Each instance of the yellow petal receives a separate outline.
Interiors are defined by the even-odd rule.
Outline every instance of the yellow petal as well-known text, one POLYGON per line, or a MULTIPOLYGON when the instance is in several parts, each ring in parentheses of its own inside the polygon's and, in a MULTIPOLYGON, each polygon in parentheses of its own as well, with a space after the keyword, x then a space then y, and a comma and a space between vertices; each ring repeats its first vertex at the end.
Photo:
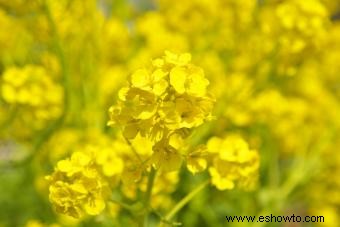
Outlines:
POLYGON ((105 207, 105 203, 103 199, 101 198, 94 198, 96 199, 92 199, 87 203, 85 205, 85 210, 87 214, 92 215, 97 215, 103 211, 105 207))
POLYGON ((73 154, 71 158, 72 163, 82 165, 80 166, 84 166, 88 164, 91 160, 91 158, 86 154, 82 152, 77 152, 73 153, 73 154))
POLYGON ((158 58, 152 61, 152 65, 156 67, 162 67, 164 64, 164 60, 160 58, 158 58))
POLYGON ((189 93, 196 96, 204 96, 206 93, 206 88, 210 82, 205 78, 203 70, 199 68, 197 68, 190 76, 191 81, 189 84, 188 89, 188 93, 189 93))
POLYGON ((207 162, 204 158, 198 157, 188 157, 187 162, 187 166, 188 170, 194 174, 200 172, 204 171, 207 167, 207 162))
POLYGON ((84 186, 83 184, 76 183, 74 184, 73 184, 69 187, 74 191, 79 193, 86 194, 88 192, 84 186))
POLYGON ((134 87, 136 87, 140 88, 146 86, 149 82, 149 75, 146 69, 139 69, 134 72, 131 77, 131 82, 134 87))
POLYGON ((153 86, 153 91, 157 96, 158 94, 158 96, 163 94, 166 90, 168 86, 168 82, 166 80, 162 80, 160 81, 153 86))
POLYGON ((191 60, 191 54, 189 53, 183 53, 185 54, 181 54, 179 57, 179 62, 183 64, 186 64, 190 62, 191 60))
POLYGON ((4 84, 2 87, 2 95, 5 101, 9 102, 10 103, 14 103, 16 99, 16 92, 14 88, 10 85, 8 84, 4 84))
POLYGON ((118 158, 110 158, 113 159, 108 162, 107 161, 103 167, 103 171, 104 175, 109 176, 113 176, 113 175, 121 173, 123 170, 124 165, 122 160, 118 158))
POLYGON ((208 152, 215 153, 219 153, 221 148, 222 141, 223 140, 217 137, 213 137, 211 138, 210 138, 207 144, 207 146, 208 152))
POLYGON ((184 142, 182 137, 179 134, 175 133, 176 134, 172 134, 169 139, 169 145, 176 149, 177 150, 178 150, 183 147, 184 142))
POLYGON ((220 173, 214 168, 212 167, 208 169, 212 179, 212 184, 216 186, 216 188, 220 190, 233 189, 235 186, 234 182, 226 177, 221 177, 220 173))
POLYGON ((68 172, 72 169, 72 165, 70 161, 71 160, 62 160, 58 162, 57 165, 57 169, 61 171, 62 172, 68 172))
POLYGON ((124 87, 120 89, 118 93, 118 96, 121 101, 125 101, 126 99, 126 97, 129 91, 129 87, 124 87))
POLYGON ((170 83, 178 93, 183 94, 185 91, 185 85, 187 74, 185 68, 181 67, 175 67, 171 70, 170 75, 170 83))
POLYGON ((160 69, 156 69, 152 74, 153 81, 156 82, 157 82, 163 79, 167 74, 167 73, 160 69))

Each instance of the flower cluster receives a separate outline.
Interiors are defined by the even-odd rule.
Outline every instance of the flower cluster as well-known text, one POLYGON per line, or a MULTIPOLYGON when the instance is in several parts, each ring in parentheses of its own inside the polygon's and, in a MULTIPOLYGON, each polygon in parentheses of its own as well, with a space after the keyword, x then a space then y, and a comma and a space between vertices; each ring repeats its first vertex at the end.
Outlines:
POLYGON ((48 178, 51 182, 49 189, 50 191, 49 199, 55 207, 57 212, 77 218, 81 217, 85 213, 92 215, 98 215, 105 207, 105 192, 108 188, 108 183, 103 178, 96 167, 96 163, 90 155, 80 152, 75 152, 70 159, 63 160, 59 161, 52 176, 48 178))
POLYGON ((33 65, 28 65, 22 68, 9 68, 3 73, 1 88, 1 94, 4 100, 8 103, 19 107, 24 110, 28 110, 26 114, 32 113, 34 119, 38 119, 43 121, 58 118, 62 112, 64 94, 62 87, 54 82, 44 67, 33 65))
POLYGON ((204 74, 202 69, 190 63, 191 59, 191 55, 187 53, 179 55, 166 51, 165 56, 153 60, 150 66, 135 71, 132 75, 128 86, 122 88, 119 92, 119 100, 117 105, 110 108, 111 121, 107 124, 112 125, 116 124, 122 127, 124 137, 128 139, 133 139, 139 134, 143 137, 150 138, 154 143, 153 150, 152 165, 156 167, 164 166, 166 170, 173 170, 177 168, 180 163, 181 158, 176 145, 184 138, 188 136, 190 130, 201 125, 207 120, 211 119, 211 113, 214 101, 212 97, 208 95, 206 89, 209 83, 204 74))
POLYGON ((251 150, 247 142, 241 137, 237 135, 231 135, 222 139, 220 138, 214 137, 209 140, 207 146, 208 152, 213 154, 212 166, 209 168, 209 172, 212 178, 212 184, 216 186, 219 190, 232 189, 237 185, 247 188, 252 188, 257 179, 258 172, 259 168, 259 153, 255 150, 251 150))
POLYGON ((276 45, 274 47, 280 60, 278 63, 278 73, 290 76, 294 76, 297 72, 296 71, 295 65, 302 61, 303 56, 312 56, 317 55, 322 48, 324 48, 327 28, 330 24, 329 17, 326 7, 318 0, 303 1, 293 0, 279 2, 275 7, 274 11, 272 7, 268 7, 261 16, 264 21, 262 27, 262 29, 269 42, 271 42, 276 45), (277 43, 272 42, 273 37, 277 37, 277 43), (275 18, 275 20, 267 20, 270 18, 275 18))
POLYGON ((330 223, 319 223, 326 226, 340 226, 340 180, 340 160, 337 152, 340 145, 340 76, 340 0, 145 0, 141 1, 113 0, 54 1, 50 0, 0 0, 0 174, 1 187, 0 200, 7 206, 0 206, 0 226, 48 225, 54 223, 70 226, 63 221, 70 216, 78 218, 70 225, 123 226, 152 225, 157 221, 176 226, 175 220, 181 221, 183 226, 217 226, 221 223, 217 216, 203 211, 208 203, 212 209, 232 207, 231 212, 240 214, 249 203, 249 196, 239 196, 242 192, 228 192, 228 200, 220 200, 220 190, 253 189, 259 177, 261 187, 252 194, 259 199, 252 201, 258 215, 267 211, 262 209, 278 207, 295 212, 324 216, 330 223), (48 189, 51 202, 58 213, 45 212, 45 201, 48 189), (21 197, 22 188, 16 185, 27 185, 27 195, 21 197), (24 210, 15 219, 11 218, 13 210, 24 210), (191 205, 183 206, 198 193, 191 205), (43 177, 54 167, 47 180, 43 177), (214 121, 210 121, 214 104, 214 121), (259 151, 261 151, 261 169, 259 165, 259 151), (180 168, 184 160, 187 168, 180 168), (87 215, 101 215, 94 219, 87 215), (24 209, 32 206, 34 201, 35 209, 24 209), (204 188, 210 183, 215 187, 204 188), (109 124, 107 113, 110 107, 109 124), (34 189, 42 194, 38 197, 34 189))
POLYGON ((50 181, 49 192, 50 190, 49 198, 56 209, 57 212, 78 218, 85 214, 96 215, 102 212, 106 205, 107 198, 110 193, 110 187, 116 184, 119 180, 124 168, 123 160, 116 153, 111 150, 112 146, 101 146, 89 143, 83 146, 78 147, 78 151, 73 152, 70 158, 65 159, 58 162, 52 175, 46 178, 50 181))

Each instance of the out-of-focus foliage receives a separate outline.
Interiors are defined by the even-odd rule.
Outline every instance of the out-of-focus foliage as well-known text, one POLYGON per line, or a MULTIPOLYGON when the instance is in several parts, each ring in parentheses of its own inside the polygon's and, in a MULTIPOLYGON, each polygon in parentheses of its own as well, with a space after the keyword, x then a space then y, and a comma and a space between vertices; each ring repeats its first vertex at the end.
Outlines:
MULTIPOLYGON (((340 226, 340 107, 340 3, 336 0, 161 0, 154 1, 144 0, 0 0, 0 226, 26 226, 30 227, 51 226, 169 226, 181 223, 185 226, 288 226, 281 223, 227 223, 225 215, 324 215, 325 223, 312 223, 308 226, 333 227, 340 226), (177 210, 183 199, 190 198, 177 210)), ((293 223, 297 226, 306 226, 301 223, 293 223)))

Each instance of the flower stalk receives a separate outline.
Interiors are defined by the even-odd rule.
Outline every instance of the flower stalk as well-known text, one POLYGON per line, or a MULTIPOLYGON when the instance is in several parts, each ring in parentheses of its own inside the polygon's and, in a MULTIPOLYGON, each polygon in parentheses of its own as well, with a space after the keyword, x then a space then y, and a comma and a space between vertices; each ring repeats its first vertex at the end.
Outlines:
POLYGON ((153 187, 156 174, 156 170, 153 168, 152 167, 148 176, 147 189, 145 195, 144 205, 145 209, 144 216, 144 222, 143 226, 145 227, 149 226, 149 218, 150 208, 150 204, 152 193, 152 189, 153 187))
POLYGON ((174 216, 187 204, 200 192, 210 183, 210 180, 207 180, 202 183, 192 191, 179 201, 166 215, 164 219, 165 220, 162 220, 160 225, 161 227, 164 226, 164 223, 169 223, 174 216))

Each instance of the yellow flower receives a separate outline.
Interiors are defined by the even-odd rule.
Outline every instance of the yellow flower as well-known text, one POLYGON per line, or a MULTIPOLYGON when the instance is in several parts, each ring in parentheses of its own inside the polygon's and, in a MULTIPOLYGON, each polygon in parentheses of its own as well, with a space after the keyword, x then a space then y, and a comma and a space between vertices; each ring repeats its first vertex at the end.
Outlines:
POLYGON ((107 125, 119 125, 123 130, 123 134, 125 138, 131 140, 139 136, 150 139, 153 144, 152 150, 153 152, 150 163, 155 167, 168 171, 178 169, 181 163, 182 158, 179 152, 179 147, 173 143, 175 135, 181 135, 181 141, 189 135, 188 131, 201 125, 206 121, 211 119, 211 115, 214 99, 207 93, 206 89, 209 83, 205 77, 202 69, 191 64, 191 55, 187 53, 181 54, 176 54, 165 50, 165 55, 161 58, 154 59, 149 66, 136 70, 131 76, 129 86, 122 88, 118 94, 119 100, 117 104, 109 109, 111 119, 107 125))
POLYGON ((187 165, 188 170, 194 174, 200 172, 204 171, 207 167, 208 164, 207 159, 207 150, 205 146, 199 146, 192 152, 191 152, 188 154, 186 159, 187 165))
POLYGON ((209 82, 205 77, 202 69, 198 67, 190 65, 185 66, 187 67, 181 66, 177 66, 173 68, 170 72, 170 83, 179 94, 182 94, 186 92, 188 94, 194 96, 203 97, 206 93, 206 87, 208 86, 209 82))
POLYGON ((102 170, 104 175, 110 177, 114 175, 121 174, 123 171, 124 165, 123 161, 117 154, 115 150, 109 149, 112 147, 105 147, 98 152, 96 159, 97 163, 102 166, 102 170))
POLYGON ((44 120, 54 119, 60 116, 62 112, 64 95, 62 87, 54 82, 46 70, 46 69, 40 66, 32 65, 28 65, 22 68, 16 68, 14 67, 6 69, 2 77, 1 92, 2 97, 7 103, 17 105, 22 110, 26 111, 25 115, 32 114, 35 119, 44 120))
POLYGON ((119 101, 117 105, 110 108, 111 119, 108 124, 110 125, 117 124, 123 126, 123 133, 126 138, 131 139, 135 138, 139 132, 143 137, 149 137, 158 142, 172 132, 184 128, 193 128, 198 126, 209 120, 214 100, 206 93, 206 88, 209 82, 205 77, 202 69, 189 63, 192 57, 188 53, 177 55, 166 50, 164 57, 153 60, 151 66, 137 70, 132 74, 131 78, 130 85, 121 89, 119 93, 119 101))
POLYGON ((232 181, 236 180, 237 177, 235 177, 236 175, 237 174, 235 169, 229 169, 229 175, 225 174, 222 177, 222 175, 216 168, 212 167, 210 169, 209 167, 209 172, 212 179, 212 184, 216 186, 217 189, 221 190, 232 189, 235 187, 235 183, 232 181))
POLYGON ((71 177, 75 174, 78 173, 83 170, 83 168, 89 164, 91 160, 90 156, 81 152, 76 152, 72 154, 71 159, 62 160, 57 163, 57 168, 59 171, 67 174, 67 176, 71 177))
POLYGON ((52 175, 47 177, 50 182, 49 192, 50 190, 49 198, 57 212, 71 216, 75 218, 79 218, 85 214, 93 215, 97 215, 102 212, 105 207, 105 197, 107 196, 108 188, 108 183, 100 172, 98 167, 95 163, 94 157, 92 155, 81 152, 75 152, 70 159, 62 160, 58 162, 54 172, 52 175))
POLYGON ((161 69, 157 69, 151 74, 145 69, 140 69, 138 70, 132 74, 131 79, 131 83, 133 87, 135 87, 139 88, 143 90, 151 90, 155 95, 159 96, 163 94, 167 88, 168 87, 168 83, 165 77, 166 77, 167 73, 161 69))
POLYGON ((209 140, 207 146, 208 152, 210 152, 212 156, 212 165, 209 169, 209 172, 212 179, 212 184, 216 186, 220 190, 233 189, 237 185, 244 188, 248 189, 253 187, 257 180, 258 171, 259 165, 259 156, 257 151, 249 149, 247 142, 243 140, 241 136, 235 135, 231 135, 222 139, 220 138, 214 137, 209 140))
POLYGON ((151 162, 153 166, 157 169, 161 169, 166 172, 171 171, 178 170, 181 164, 182 159, 180 154, 177 149, 176 149, 172 146, 169 143, 169 141, 163 140, 158 142, 153 146, 153 154, 151 158, 151 162))
POLYGON ((168 63, 172 64, 176 66, 184 66, 191 62, 191 55, 188 53, 178 54, 180 55, 171 52, 169 51, 165 51, 164 61, 168 63))

